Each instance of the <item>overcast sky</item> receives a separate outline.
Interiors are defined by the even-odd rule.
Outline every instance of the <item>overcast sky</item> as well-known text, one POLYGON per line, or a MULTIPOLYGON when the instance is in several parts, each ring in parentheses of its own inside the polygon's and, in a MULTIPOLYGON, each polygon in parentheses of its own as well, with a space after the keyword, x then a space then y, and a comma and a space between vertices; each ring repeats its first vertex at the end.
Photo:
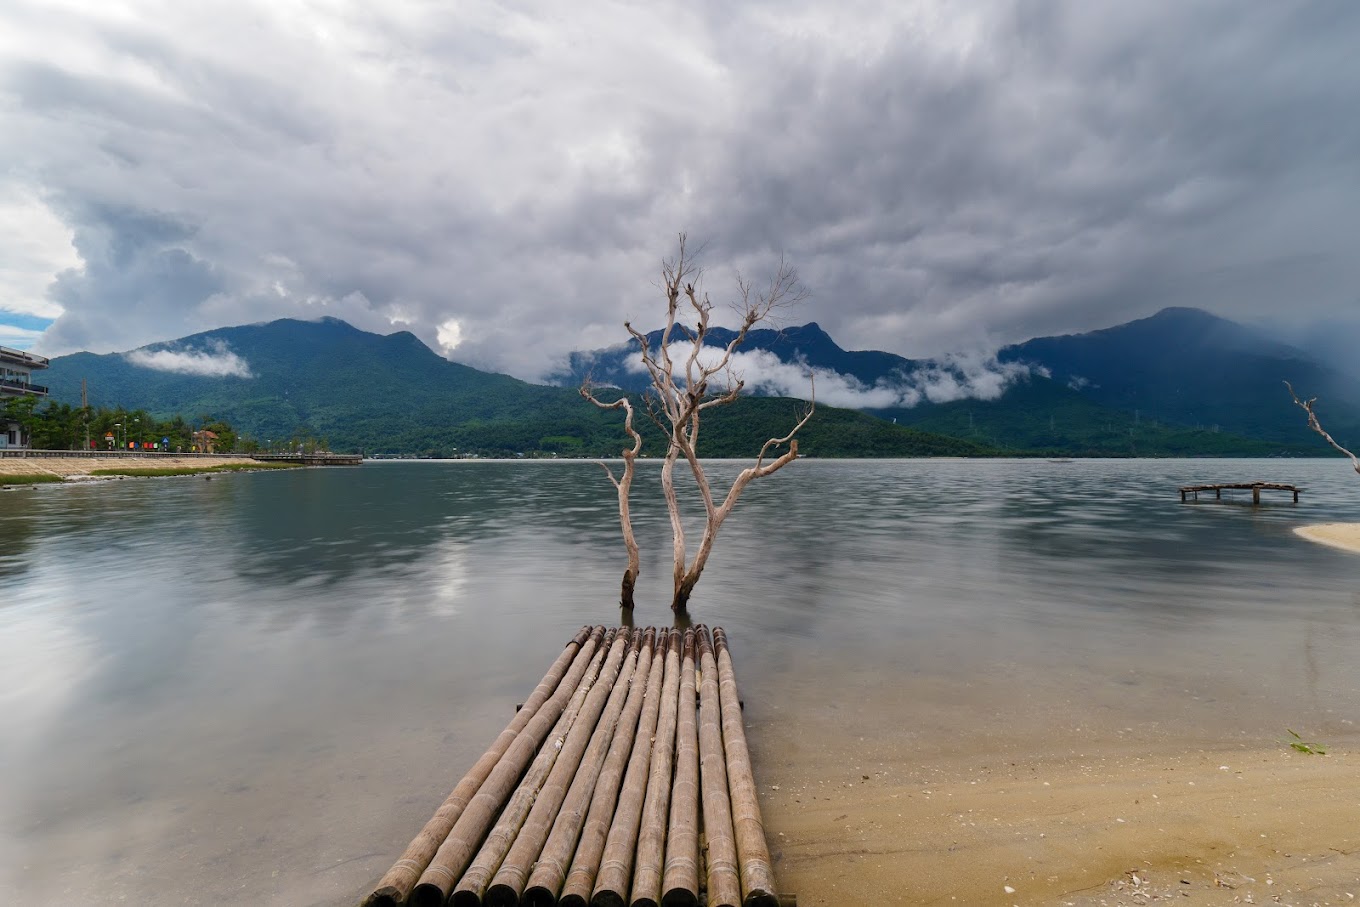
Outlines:
POLYGON ((1360 302, 1360 2, 1317 2, 805 2, 569 3, 106 0, 4 0, 0 15, 0 342, 50 353, 121 350, 214 327, 285 317, 338 316, 371 331, 411 330, 450 358, 535 379, 567 351, 621 342, 623 319, 659 327, 658 264, 680 230, 707 244, 708 290, 718 302, 730 298, 734 269, 759 278, 783 252, 814 294, 791 321, 818 321, 844 346, 925 356, 1113 324, 1172 305, 1196 305, 1239 320, 1346 320, 1360 302))

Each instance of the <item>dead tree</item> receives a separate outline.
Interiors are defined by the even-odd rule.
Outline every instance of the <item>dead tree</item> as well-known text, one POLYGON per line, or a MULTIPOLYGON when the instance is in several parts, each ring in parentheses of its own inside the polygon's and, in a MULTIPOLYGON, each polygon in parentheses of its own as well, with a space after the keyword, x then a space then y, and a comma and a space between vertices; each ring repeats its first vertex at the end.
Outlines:
MULTIPOLYGON (((752 480, 773 474, 797 457, 797 435, 815 410, 815 394, 788 434, 765 441, 753 465, 742 471, 719 500, 697 453, 703 416, 708 410, 736 402, 745 384, 733 369, 733 356, 755 326, 770 322, 778 311, 802 301, 807 295, 792 267, 782 262, 767 287, 760 291, 738 276, 739 297, 734 307, 741 324, 725 346, 706 345, 714 306, 705 292, 695 288, 701 273, 687 250, 684 234, 680 236, 677 256, 662 263, 662 287, 667 303, 666 324, 656 344, 626 321, 625 327, 640 346, 642 361, 652 382, 646 396, 648 413, 668 438, 661 472, 661 483, 673 531, 673 611, 683 612, 712 552, 717 533, 752 480), (682 458, 691 470, 704 508, 705 522, 696 552, 690 557, 674 476, 676 465, 682 458)), ((619 489, 626 545, 631 537, 622 482, 611 477, 619 489)), ((590 395, 588 385, 581 391, 597 405, 605 406, 590 395)), ((633 461, 626 459, 625 474, 633 461)))
POLYGON ((584 398, 602 409, 623 409, 626 413, 624 426, 634 445, 622 451, 623 465, 622 474, 617 478, 607 464, 599 463, 617 490, 622 534, 628 556, 628 565, 621 584, 621 607, 631 610, 634 606, 634 592, 640 569, 640 556, 631 521, 630 504, 630 494, 635 472, 635 461, 642 448, 642 437, 633 425, 634 413, 632 405, 626 396, 611 403, 604 403, 595 397, 591 380, 588 375, 579 392, 584 398))
POLYGON ((1350 459, 1356 472, 1360 474, 1360 458, 1337 442, 1322 426, 1313 408, 1317 398, 1310 398, 1305 401, 1300 399, 1289 382, 1285 381, 1284 383, 1290 393, 1294 403, 1306 411, 1309 427, 1325 439, 1329 445, 1350 459))

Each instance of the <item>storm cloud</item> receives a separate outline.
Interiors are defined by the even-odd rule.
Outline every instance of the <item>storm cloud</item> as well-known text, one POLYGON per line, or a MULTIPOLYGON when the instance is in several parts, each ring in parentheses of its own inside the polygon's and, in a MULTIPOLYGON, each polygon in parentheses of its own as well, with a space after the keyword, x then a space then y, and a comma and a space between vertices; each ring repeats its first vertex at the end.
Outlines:
POLYGON ((785 255, 815 294, 797 318, 818 321, 846 348, 879 348, 918 358, 1114 324, 1171 305, 1196 305, 1234 319, 1313 323, 1354 305, 1360 262, 1352 249, 1360 215, 1360 122, 1352 110, 1360 85, 1360 7, 1344 3, 1032 2, 528 4, 184 3, 142 0, 122 6, 11 0, 0 13, 0 205, 5 205, 0 313, 57 318, 36 342, 43 353, 120 350, 228 324, 333 314, 371 331, 409 330, 457 360, 537 379, 568 350, 600 348, 623 339, 622 320, 659 327, 663 303, 654 277, 678 230, 707 243, 708 291, 721 300, 736 270, 757 279, 785 255))

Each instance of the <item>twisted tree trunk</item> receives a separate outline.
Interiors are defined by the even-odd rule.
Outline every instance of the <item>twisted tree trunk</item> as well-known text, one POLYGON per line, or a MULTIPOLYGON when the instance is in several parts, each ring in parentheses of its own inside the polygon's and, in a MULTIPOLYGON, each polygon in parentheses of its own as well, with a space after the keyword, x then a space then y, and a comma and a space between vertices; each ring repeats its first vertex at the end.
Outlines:
POLYGON ((631 403, 625 396, 609 404, 601 402, 594 396, 591 383, 588 378, 580 389, 580 395, 596 406, 605 409, 622 408, 625 412, 625 430, 633 440, 633 446, 620 452, 625 464, 621 476, 616 477, 606 464, 600 463, 617 492, 621 529, 628 557, 628 564, 622 580, 620 603, 622 608, 629 611, 633 610, 635 589, 640 570, 640 555, 631 520, 630 503, 631 488, 635 473, 635 461, 642 448, 642 438, 633 425, 634 413, 631 403))

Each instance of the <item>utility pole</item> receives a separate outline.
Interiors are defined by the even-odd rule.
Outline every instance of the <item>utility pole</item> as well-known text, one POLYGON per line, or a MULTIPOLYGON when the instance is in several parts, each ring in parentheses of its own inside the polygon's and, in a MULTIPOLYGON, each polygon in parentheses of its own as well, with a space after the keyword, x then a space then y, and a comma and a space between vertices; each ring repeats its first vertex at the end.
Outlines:
POLYGON ((87 384, 86 378, 82 377, 81 385, 82 405, 82 409, 85 427, 85 449, 88 451, 90 447, 89 428, 89 414, 87 384))

